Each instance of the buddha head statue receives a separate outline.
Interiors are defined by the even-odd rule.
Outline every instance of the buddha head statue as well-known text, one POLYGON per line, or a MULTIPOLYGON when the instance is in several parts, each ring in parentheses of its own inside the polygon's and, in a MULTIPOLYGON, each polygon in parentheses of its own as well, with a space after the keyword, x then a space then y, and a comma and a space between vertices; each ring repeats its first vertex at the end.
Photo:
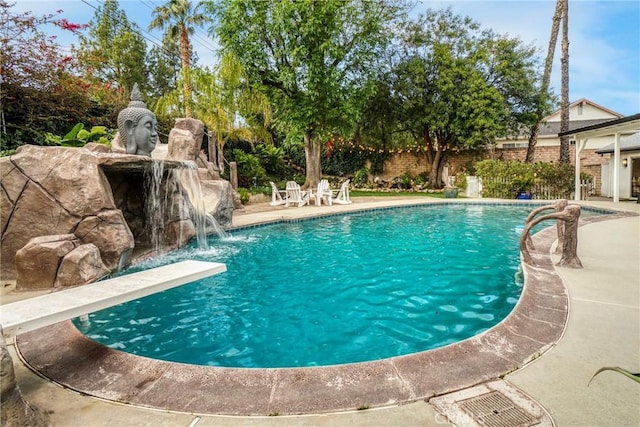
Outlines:
POLYGON ((140 91, 136 82, 132 90, 128 107, 124 109, 118 114, 117 123, 120 135, 126 150, 127 154, 135 154, 139 155, 150 156, 156 145, 158 138, 156 130, 157 122, 155 114, 147 108, 141 97, 140 91))

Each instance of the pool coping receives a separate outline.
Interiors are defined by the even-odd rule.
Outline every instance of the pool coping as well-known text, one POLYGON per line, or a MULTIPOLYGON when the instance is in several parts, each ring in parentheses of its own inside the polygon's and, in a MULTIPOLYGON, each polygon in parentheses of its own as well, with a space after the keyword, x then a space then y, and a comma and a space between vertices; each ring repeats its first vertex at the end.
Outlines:
MULTIPOLYGON (((70 321, 64 322, 16 337, 17 349, 24 363, 41 375, 67 388, 99 398, 134 405, 188 413, 227 415, 287 415, 334 412, 394 405, 425 399, 459 390, 503 376, 527 364, 551 348, 562 337, 568 314, 568 294, 551 261, 550 251, 555 239, 555 227, 550 227, 533 236, 537 251, 533 253, 535 265, 523 265, 525 284, 522 295, 511 314, 500 323, 482 334, 448 346, 419 353, 370 362, 325 367, 254 369, 207 367, 168 362, 136 356, 100 345, 80 333, 70 321)), ((635 214, 620 212, 602 217, 584 217, 581 224, 630 216, 635 214)))

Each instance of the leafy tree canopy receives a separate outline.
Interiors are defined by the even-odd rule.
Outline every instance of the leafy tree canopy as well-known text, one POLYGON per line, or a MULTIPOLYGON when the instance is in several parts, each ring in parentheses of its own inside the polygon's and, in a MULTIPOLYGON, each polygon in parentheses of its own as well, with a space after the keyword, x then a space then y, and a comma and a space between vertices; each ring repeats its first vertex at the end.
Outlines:
POLYGON ((208 7, 217 17, 217 32, 224 52, 233 52, 239 59, 248 75, 268 96, 273 105, 275 124, 292 140, 300 141, 304 137, 307 165, 307 186, 314 186, 320 179, 320 158, 321 140, 335 133, 350 132, 360 110, 359 105, 369 74, 374 71, 376 60, 391 36, 391 28, 404 9, 404 2, 391 0, 327 0, 323 1, 305 0, 293 2, 289 0, 266 1, 221 0, 208 2, 208 7))
POLYGON ((178 41, 166 34, 163 37, 162 45, 153 45, 148 54, 149 70, 151 85, 149 92, 150 98, 155 100, 161 96, 176 88, 178 76, 180 72, 180 53, 178 41))
POLYGON ((438 188, 442 185, 441 174, 447 151, 480 147, 512 132, 517 132, 522 125, 530 123, 535 117, 538 78, 536 53, 533 47, 523 45, 521 41, 483 29, 469 18, 456 15, 449 9, 438 11, 431 11, 405 26, 402 39, 403 51, 401 59, 395 68, 393 92, 401 111, 400 126, 424 149, 431 167, 429 186, 438 188))
POLYGON ((210 20, 206 14, 200 12, 201 6, 200 2, 194 6, 191 0, 169 0, 164 4, 155 8, 153 12, 153 18, 149 26, 150 29, 160 28, 165 30, 165 39, 179 40, 183 91, 183 98, 184 112, 186 117, 192 117, 192 91, 190 71, 191 67, 192 51, 189 36, 195 32, 195 27, 202 26, 210 20))
POLYGON ((74 24, 55 15, 34 16, 31 12, 21 13, 12 12, 13 4, 0 0, 0 23, 3 30, 0 34, 0 115, 0 151, 11 150, 22 144, 46 144, 45 133, 66 134, 77 122, 84 122, 90 125, 109 125, 104 118, 112 115, 111 107, 104 100, 112 101, 113 92, 103 87, 97 87, 72 73, 76 64, 75 59, 62 53, 57 45, 55 37, 46 35, 40 27, 52 24, 66 30, 77 32, 83 29, 82 25, 74 24))
POLYGON ((127 97, 136 82, 144 94, 149 90, 149 84, 146 51, 147 47, 145 40, 136 24, 130 22, 125 13, 120 9, 117 0, 105 0, 102 6, 96 9, 93 19, 90 23, 88 36, 79 36, 80 44, 76 51, 85 76, 92 80, 118 86, 127 97))

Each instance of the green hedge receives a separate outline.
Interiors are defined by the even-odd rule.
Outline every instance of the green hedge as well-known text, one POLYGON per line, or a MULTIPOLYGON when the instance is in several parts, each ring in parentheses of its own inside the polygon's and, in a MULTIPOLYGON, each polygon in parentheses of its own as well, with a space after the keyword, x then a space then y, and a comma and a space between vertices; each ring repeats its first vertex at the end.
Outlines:
MULTIPOLYGON (((569 198, 574 189, 574 166, 569 164, 549 163, 526 163, 515 161, 482 160, 476 164, 476 175, 482 179, 482 196, 496 198, 515 198, 519 191, 530 191, 536 199, 536 192, 545 194, 545 198, 569 198)), ((591 178, 584 175, 583 179, 591 178)))

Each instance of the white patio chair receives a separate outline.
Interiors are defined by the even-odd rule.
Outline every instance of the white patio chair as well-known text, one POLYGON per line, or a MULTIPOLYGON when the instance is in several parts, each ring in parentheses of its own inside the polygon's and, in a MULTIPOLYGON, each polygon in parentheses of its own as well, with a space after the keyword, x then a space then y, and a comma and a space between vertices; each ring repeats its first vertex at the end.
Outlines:
POLYGON ((289 181, 286 185, 286 195, 285 204, 288 208, 290 204, 297 204, 298 207, 302 207, 309 202, 309 195, 306 191, 302 191, 300 186, 294 181, 289 181))
POLYGON ((350 180, 347 180, 342 183, 338 193, 336 197, 333 199, 333 203, 342 204, 348 204, 352 203, 352 202, 349 197, 349 186, 350 180))
POLYGON ((315 202, 316 206, 321 205, 323 201, 330 206, 332 205, 333 193, 329 185, 328 180, 323 179, 318 183, 317 190, 315 197, 315 202))
POLYGON ((272 188, 272 200, 270 203, 271 206, 276 206, 286 204, 286 200, 287 196, 286 190, 278 190, 274 182, 270 182, 270 184, 272 188))

